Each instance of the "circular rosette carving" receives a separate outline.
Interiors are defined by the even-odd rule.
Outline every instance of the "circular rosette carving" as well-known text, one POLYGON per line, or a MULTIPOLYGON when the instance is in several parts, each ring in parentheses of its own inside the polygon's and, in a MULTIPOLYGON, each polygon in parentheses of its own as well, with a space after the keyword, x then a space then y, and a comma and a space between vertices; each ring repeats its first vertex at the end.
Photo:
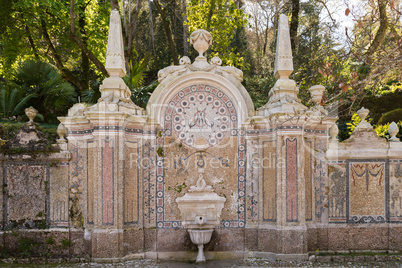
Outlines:
POLYGON ((210 86, 192 86, 182 90, 175 95, 169 104, 168 111, 165 116, 165 120, 169 121, 168 125, 171 126, 172 132, 181 143, 192 148, 200 149, 204 149, 215 146, 222 142, 229 132, 232 126, 237 123, 237 118, 233 104, 223 92, 214 88, 212 91, 210 86))

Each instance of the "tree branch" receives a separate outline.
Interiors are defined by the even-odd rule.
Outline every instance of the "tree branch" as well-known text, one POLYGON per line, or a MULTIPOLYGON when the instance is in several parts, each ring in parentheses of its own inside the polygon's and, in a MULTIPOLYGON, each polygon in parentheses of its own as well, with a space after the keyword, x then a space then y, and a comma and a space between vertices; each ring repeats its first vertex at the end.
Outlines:
POLYGON ((54 46, 52 43, 48 33, 45 21, 42 18, 41 23, 41 27, 43 35, 45 41, 48 45, 48 47, 51 52, 53 57, 52 57, 55 62, 56 66, 62 73, 65 79, 71 83, 77 86, 81 92, 83 88, 81 84, 73 75, 67 68, 65 68, 62 62, 60 55, 58 55, 54 46))
POLYGON ((174 64, 177 65, 179 65, 179 61, 176 50, 175 45, 173 41, 172 34, 169 23, 166 17, 165 9, 162 8, 159 2, 159 0, 155 0, 153 1, 154 3, 156 8, 160 14, 162 19, 162 21, 165 31, 166 39, 167 37, 169 45, 172 55, 174 64))
POLYGON ((386 35, 389 24, 387 15, 386 10, 387 1, 385 0, 378 0, 379 7, 380 21, 380 26, 377 32, 373 41, 368 49, 365 54, 368 55, 372 55, 378 48, 384 40, 384 39, 386 35))
POLYGON ((88 56, 88 57, 94 64, 100 72, 107 77, 110 76, 105 68, 105 67, 97 58, 91 51, 90 52, 80 38, 76 35, 72 33, 69 33, 68 35, 79 47, 82 51, 84 53, 88 56))

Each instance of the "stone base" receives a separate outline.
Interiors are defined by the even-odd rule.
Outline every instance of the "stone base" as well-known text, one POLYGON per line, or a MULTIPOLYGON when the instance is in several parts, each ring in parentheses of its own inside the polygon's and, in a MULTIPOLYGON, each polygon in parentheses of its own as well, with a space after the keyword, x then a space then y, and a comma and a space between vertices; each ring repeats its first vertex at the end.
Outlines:
POLYGON ((322 227, 308 229, 307 234, 307 245, 309 253, 317 250, 324 251, 372 251, 381 250, 398 251, 402 251, 402 227, 400 226, 389 224, 374 224, 360 225, 345 224, 341 225, 333 225, 322 227))
POLYGON ((123 245, 124 241, 123 230, 111 229, 95 229, 92 233, 92 255, 91 253, 92 258, 121 258, 124 256, 123 245))
POLYGON ((16 230, 0 232, 0 236, 3 238, 0 243, 0 253, 4 252, 6 256, 10 256, 18 258, 51 256, 53 258, 64 258, 81 257, 86 255, 83 237, 85 233, 81 230, 71 229, 55 229, 38 230, 36 229, 26 230, 16 230))

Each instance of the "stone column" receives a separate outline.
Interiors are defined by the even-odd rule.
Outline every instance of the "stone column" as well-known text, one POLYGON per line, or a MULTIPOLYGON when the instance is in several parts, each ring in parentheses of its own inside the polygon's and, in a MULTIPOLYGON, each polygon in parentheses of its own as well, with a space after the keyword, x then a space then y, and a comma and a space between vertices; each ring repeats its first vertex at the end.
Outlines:
POLYGON ((135 105, 131 100, 131 92, 122 79, 126 72, 125 67, 123 43, 120 15, 117 10, 112 10, 110 18, 109 33, 105 67, 110 76, 103 81, 100 90, 102 95, 97 104, 87 108, 81 104, 77 104, 70 109, 68 118, 59 118, 69 130, 69 145, 73 155, 73 164, 71 169, 72 187, 72 194, 77 196, 79 206, 72 204, 72 211, 77 210, 77 220, 76 225, 86 227, 85 239, 89 242, 88 250, 93 258, 116 258, 124 256, 125 252, 123 230, 124 232, 125 173, 125 133, 126 117, 133 116, 131 124, 141 121, 143 110, 135 105), (81 141, 88 139, 87 145, 81 141), (76 156, 74 159, 74 151, 76 151, 76 156))

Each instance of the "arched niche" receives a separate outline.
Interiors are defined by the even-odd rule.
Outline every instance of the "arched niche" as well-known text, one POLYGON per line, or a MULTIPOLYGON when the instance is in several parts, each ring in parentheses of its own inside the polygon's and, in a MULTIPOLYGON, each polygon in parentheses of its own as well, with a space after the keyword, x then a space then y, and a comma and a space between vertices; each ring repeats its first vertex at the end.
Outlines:
MULTIPOLYGON (((147 114, 155 119, 162 127, 164 123, 164 114, 167 108, 169 101, 181 90, 190 86, 199 84, 212 86, 219 89, 227 95, 233 103, 238 115, 238 123, 239 127, 244 123, 246 119, 254 115, 254 107, 251 99, 248 93, 239 81, 229 81, 229 79, 217 74, 209 72, 197 71, 199 72, 190 73, 177 77, 168 82, 163 81, 154 91, 147 105, 147 114)), ((235 80, 234 78, 230 80, 235 80)))

